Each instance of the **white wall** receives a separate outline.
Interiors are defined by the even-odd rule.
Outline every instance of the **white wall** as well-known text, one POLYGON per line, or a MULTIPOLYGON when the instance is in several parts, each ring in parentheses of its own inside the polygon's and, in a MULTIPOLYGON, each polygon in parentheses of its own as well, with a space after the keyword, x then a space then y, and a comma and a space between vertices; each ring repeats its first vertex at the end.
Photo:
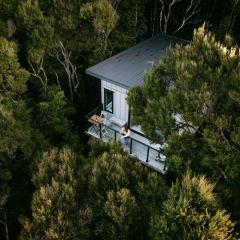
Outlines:
POLYGON ((128 115, 129 107, 126 101, 127 94, 128 90, 125 89, 116 85, 103 80, 101 80, 101 91, 102 103, 104 103, 104 89, 107 89, 114 92, 114 98, 113 115, 116 116, 118 118, 127 122, 128 120, 128 115))

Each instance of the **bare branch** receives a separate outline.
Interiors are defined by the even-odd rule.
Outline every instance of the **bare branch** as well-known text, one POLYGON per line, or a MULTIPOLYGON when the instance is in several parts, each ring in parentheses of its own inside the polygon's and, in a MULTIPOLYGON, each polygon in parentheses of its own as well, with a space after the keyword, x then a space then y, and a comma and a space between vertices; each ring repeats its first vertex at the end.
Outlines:
MULTIPOLYGON (((77 74, 77 69, 75 65, 71 62, 71 52, 68 52, 64 45, 60 40, 59 42, 60 55, 61 54, 60 56, 58 51, 53 55, 51 56, 54 56, 64 68, 68 78, 69 91, 70 93, 71 102, 73 102, 75 92, 76 94, 79 86, 79 80, 77 74)), ((60 86, 58 79, 58 77, 55 72, 59 86, 60 86)))
MULTIPOLYGON (((168 30, 169 21, 172 14, 172 10, 175 5, 180 2, 183 2, 183 0, 159 0, 160 4, 161 2, 160 19, 160 29, 162 33, 167 34, 168 30)), ((185 10, 184 9, 184 13, 180 26, 172 33, 174 34, 175 33, 181 29, 187 24, 188 24, 191 18, 198 12, 199 12, 199 7, 201 0, 191 0, 189 4, 185 10)))
POLYGON ((112 3, 113 8, 117 10, 119 5, 121 1, 122 0, 111 0, 111 5, 112 3))
POLYGON ((43 58, 42 58, 39 63, 34 66, 30 59, 28 59, 29 66, 31 67, 32 72, 30 72, 31 75, 37 78, 41 82, 44 89, 45 95, 48 87, 48 78, 45 70, 43 66, 44 60, 43 58))
POLYGON ((59 80, 58 74, 55 72, 56 80, 59 87, 61 88, 61 86, 59 80))
POLYGON ((186 10, 184 15, 182 21, 181 25, 173 32, 173 34, 177 32, 185 26, 194 15, 200 11, 199 9, 200 1, 201 0, 191 0, 191 2, 187 9, 186 10))
POLYGON ((5 239, 8 240, 9 240, 9 233, 7 221, 7 215, 5 209, 1 209, 1 210, 3 214, 3 219, 5 220, 1 220, 0 218, 0 223, 4 226, 5 230, 5 239))

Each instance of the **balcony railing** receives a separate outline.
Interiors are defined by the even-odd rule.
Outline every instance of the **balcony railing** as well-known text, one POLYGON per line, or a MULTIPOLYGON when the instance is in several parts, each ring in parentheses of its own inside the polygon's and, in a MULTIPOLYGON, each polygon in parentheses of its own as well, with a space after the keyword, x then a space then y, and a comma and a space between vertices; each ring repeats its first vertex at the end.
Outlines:
MULTIPOLYGON (((164 153, 162 149, 157 149, 151 146, 151 144, 147 144, 143 141, 143 137, 135 133, 131 133, 128 145, 123 144, 123 148, 132 156, 136 157, 143 163, 151 167, 160 172, 164 173, 166 170, 165 161, 165 157, 164 153)), ((88 124, 87 128, 86 133, 87 134, 94 137, 98 139, 102 139, 104 142, 108 142, 111 139, 115 139, 113 140, 122 142, 121 135, 121 127, 111 123, 110 119, 106 119, 102 122, 97 122, 93 124, 90 120, 92 116, 100 116, 102 108, 102 105, 100 105, 87 115, 88 124)), ((145 137, 145 140, 149 141, 145 137)))

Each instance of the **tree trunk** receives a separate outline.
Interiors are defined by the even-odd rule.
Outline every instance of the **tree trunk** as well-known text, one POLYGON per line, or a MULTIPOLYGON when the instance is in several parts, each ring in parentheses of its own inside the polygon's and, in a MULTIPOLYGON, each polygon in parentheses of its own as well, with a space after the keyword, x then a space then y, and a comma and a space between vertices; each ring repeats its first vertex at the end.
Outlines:
POLYGON ((229 22, 227 30, 228 33, 232 31, 235 21, 236 17, 236 9, 239 2, 239 0, 234 0, 234 3, 233 8, 231 12, 230 19, 229 17, 229 22))
POLYGON ((0 220, 0 223, 4 226, 5 230, 5 239, 7 240, 11 239, 9 237, 9 232, 7 222, 7 217, 6 212, 4 209, 2 210, 4 217, 3 215, 3 220, 0 220))

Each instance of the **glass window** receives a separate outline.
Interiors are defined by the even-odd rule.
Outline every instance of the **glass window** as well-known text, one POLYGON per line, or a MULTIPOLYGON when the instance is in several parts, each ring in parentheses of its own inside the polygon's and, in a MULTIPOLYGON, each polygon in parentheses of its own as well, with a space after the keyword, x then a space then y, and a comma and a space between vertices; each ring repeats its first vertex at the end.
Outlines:
POLYGON ((104 90, 104 110, 109 112, 112 113, 113 113, 113 92, 109 90, 105 89, 104 90))

